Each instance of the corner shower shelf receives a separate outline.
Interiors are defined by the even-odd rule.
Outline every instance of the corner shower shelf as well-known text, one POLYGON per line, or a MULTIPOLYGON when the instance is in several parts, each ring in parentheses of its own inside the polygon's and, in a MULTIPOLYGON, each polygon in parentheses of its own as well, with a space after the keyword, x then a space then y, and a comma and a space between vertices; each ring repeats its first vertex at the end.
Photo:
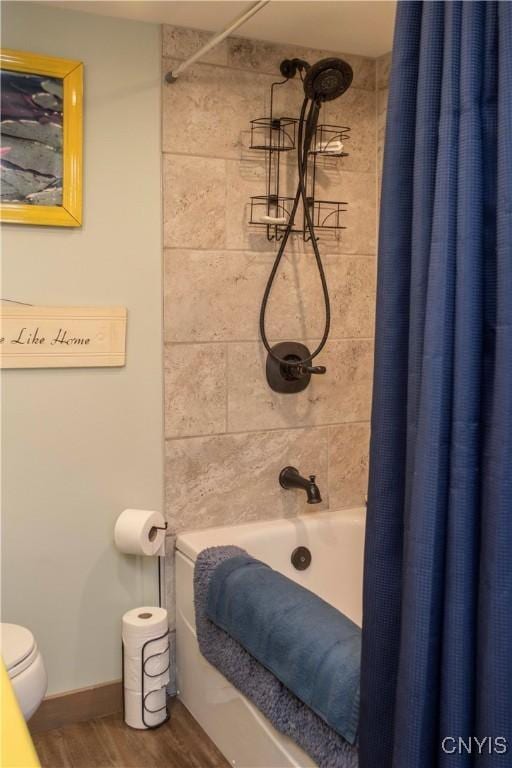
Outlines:
POLYGON ((284 152, 295 149, 297 119, 285 117, 278 118, 268 117, 264 117, 255 119, 251 121, 251 139, 250 148, 258 150, 284 152))
POLYGON ((349 153, 344 150, 345 142, 350 139, 350 128, 346 126, 340 126, 328 124, 322 124, 317 126, 314 139, 312 146, 309 152, 310 155, 334 157, 346 157, 349 153))
MULTIPOLYGON (((284 231, 288 224, 290 214, 294 201, 294 197, 279 196, 270 194, 254 196, 250 197, 250 224, 267 228, 267 235, 269 240, 276 239, 280 239, 280 233, 284 231), (262 218, 266 216, 285 219, 282 223, 270 223, 262 218)), ((298 227, 291 230, 295 233, 302 234, 303 230, 298 227)))
POLYGON ((316 229, 333 229, 338 230, 347 228, 342 223, 342 214, 346 212, 348 204, 347 202, 339 201, 313 200, 313 222, 316 229))

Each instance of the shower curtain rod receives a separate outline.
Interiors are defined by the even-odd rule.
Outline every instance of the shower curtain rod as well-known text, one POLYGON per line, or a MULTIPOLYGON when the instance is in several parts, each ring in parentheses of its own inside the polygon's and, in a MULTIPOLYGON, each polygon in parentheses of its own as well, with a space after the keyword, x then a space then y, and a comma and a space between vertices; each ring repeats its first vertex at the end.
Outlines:
POLYGON ((226 27, 222 31, 215 35, 193 55, 183 62, 174 70, 170 70, 165 76, 166 83, 174 83, 178 78, 188 67, 218 44, 270 2, 270 0, 259 0, 248 9, 238 16, 226 27))

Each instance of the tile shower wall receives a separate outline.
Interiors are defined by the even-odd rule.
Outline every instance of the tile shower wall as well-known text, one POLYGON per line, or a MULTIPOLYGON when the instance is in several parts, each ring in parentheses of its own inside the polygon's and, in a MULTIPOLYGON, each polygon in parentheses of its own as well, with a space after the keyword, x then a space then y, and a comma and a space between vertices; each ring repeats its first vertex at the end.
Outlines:
MULTIPOLYGON (((351 126, 350 157, 325 162, 317 176, 324 197, 349 201, 346 226, 339 239, 322 235, 321 242, 331 296, 332 322, 329 342, 316 362, 327 365, 327 375, 314 377, 310 388, 296 396, 272 393, 265 380, 265 357, 258 330, 260 301, 276 251, 262 230, 247 225, 249 196, 265 193, 265 157, 248 149, 250 120, 268 113, 270 85, 278 78, 280 60, 295 55, 313 62, 332 53, 230 37, 163 91, 163 157, 164 179, 166 509, 171 536, 186 529, 282 517, 329 508, 340 509, 363 503, 366 491, 372 363, 375 280, 377 149, 376 64, 374 59, 342 54, 354 67, 354 83, 344 97, 323 107, 322 121, 351 126), (304 494, 282 491, 278 484, 279 470, 294 463, 303 473, 315 473, 323 498, 322 506, 307 507, 304 494)), ((296 339, 314 347, 323 331, 324 315, 321 289, 311 250, 300 241, 294 241, 280 269, 267 311, 268 334, 272 340, 296 339)), ((165 72, 198 48, 209 36, 194 30, 164 27, 163 68, 165 72)), ((291 82, 278 91, 277 109, 283 114, 297 115, 301 104, 301 83, 291 82)), ((291 182, 296 172, 291 158, 284 175, 291 182)))
POLYGON ((382 178, 382 173, 384 146, 386 124, 388 96, 388 89, 391 61, 391 52, 379 57, 376 61, 376 77, 377 99, 377 162, 378 184, 378 200, 380 203, 380 190, 382 178))

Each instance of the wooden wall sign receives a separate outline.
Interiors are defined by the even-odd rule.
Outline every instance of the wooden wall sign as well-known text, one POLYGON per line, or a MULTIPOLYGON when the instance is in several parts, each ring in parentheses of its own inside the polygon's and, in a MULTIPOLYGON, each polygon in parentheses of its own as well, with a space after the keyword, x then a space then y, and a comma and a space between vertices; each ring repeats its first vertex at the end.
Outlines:
POLYGON ((126 309, 122 307, 50 307, 3 304, 0 308, 0 368, 37 368, 70 367, 122 366, 125 362, 126 309))

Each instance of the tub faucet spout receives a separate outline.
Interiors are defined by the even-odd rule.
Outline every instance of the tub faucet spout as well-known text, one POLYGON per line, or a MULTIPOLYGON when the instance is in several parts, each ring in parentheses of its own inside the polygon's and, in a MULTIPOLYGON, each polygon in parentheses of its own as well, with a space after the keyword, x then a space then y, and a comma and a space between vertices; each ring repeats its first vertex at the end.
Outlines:
POLYGON ((310 475, 309 478, 302 477, 297 469, 291 466, 287 466, 281 470, 279 477, 279 484, 285 489, 300 488, 306 491, 308 504, 316 504, 322 501, 321 495, 318 487, 315 482, 316 478, 315 475, 310 475))

